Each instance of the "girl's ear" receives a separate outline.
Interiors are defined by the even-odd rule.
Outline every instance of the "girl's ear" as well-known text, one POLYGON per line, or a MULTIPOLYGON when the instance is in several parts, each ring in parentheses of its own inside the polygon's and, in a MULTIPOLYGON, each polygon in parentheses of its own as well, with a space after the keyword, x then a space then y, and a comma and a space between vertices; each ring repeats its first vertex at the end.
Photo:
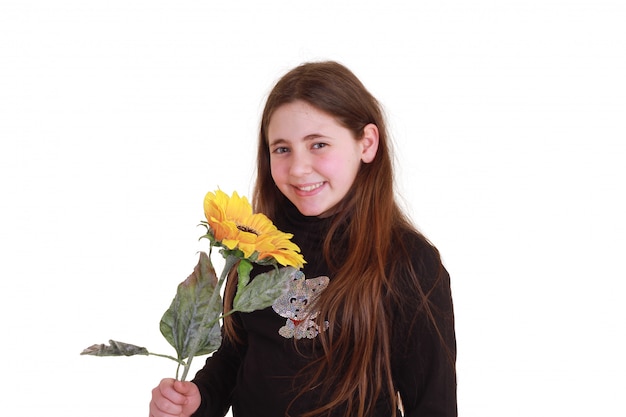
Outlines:
POLYGON ((379 143, 379 132, 378 127, 374 124, 370 123, 364 127, 363 132, 363 136, 359 142, 361 146, 361 160, 365 163, 369 163, 373 161, 376 155, 379 143))

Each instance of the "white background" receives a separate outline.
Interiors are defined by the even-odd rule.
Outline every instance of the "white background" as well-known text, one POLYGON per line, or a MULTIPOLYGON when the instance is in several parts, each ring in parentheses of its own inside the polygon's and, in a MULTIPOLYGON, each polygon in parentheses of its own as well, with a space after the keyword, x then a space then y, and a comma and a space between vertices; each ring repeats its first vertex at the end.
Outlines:
POLYGON ((619 0, 318 1, 6 0, 0 1, 0 301, 2 375, 1 414, 8 416, 146 416, 151 387, 175 371, 175 363, 161 358, 97 358, 78 355, 88 345, 114 339, 140 344, 158 353, 174 353, 159 333, 158 322, 179 284, 195 266, 204 193, 218 188, 250 194, 258 120, 266 93, 285 71, 306 60, 335 59, 349 66, 386 107, 396 145, 399 189, 417 224, 439 248, 451 273, 457 319, 459 414, 467 417, 601 415, 624 414, 624 288, 626 136, 626 6, 619 0))

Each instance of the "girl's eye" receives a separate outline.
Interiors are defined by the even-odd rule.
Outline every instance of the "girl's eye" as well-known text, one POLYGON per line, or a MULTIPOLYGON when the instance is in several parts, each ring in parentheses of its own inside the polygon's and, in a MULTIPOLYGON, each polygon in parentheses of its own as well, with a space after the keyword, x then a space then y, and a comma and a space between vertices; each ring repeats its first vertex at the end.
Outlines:
POLYGON ((271 152, 278 154, 282 154, 288 152, 288 148, 284 147, 277 147, 271 152))
POLYGON ((312 145, 313 149, 318 149, 326 147, 328 145, 325 143, 316 143, 312 145))

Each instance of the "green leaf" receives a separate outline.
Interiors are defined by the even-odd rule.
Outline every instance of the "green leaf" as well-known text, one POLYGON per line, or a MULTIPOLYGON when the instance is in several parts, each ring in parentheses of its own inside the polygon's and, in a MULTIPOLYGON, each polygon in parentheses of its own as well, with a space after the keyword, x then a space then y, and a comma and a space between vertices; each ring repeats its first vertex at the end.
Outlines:
POLYGON ((291 266, 278 269, 274 269, 268 272, 258 275, 246 286, 238 289, 234 302, 234 309, 241 312, 250 312, 271 306, 277 298, 281 296, 288 287, 288 282, 292 279, 292 275, 299 271, 291 266))
POLYGON ((237 269, 237 288, 235 296, 233 301, 233 305, 237 305, 240 296, 244 287, 249 283, 250 279, 250 273, 253 268, 252 262, 248 259, 240 259, 237 269))
POLYGON ((179 360, 183 360, 191 355, 201 355, 208 354, 216 350, 221 345, 221 335, 219 319, 222 309, 222 300, 218 293, 212 306, 209 302, 217 285, 217 277, 209 256, 204 252, 200 252, 200 258, 192 274, 184 281, 178 285, 177 292, 169 308, 164 314, 160 323, 161 332, 168 342, 175 348, 179 360), (188 350, 193 347, 197 347, 193 353, 188 350))
POLYGON ((252 263, 247 259, 241 259, 238 265, 237 271, 238 273, 238 287, 242 287, 246 286, 249 282, 250 278, 250 273, 253 268, 252 263))
POLYGON ((81 353, 81 355, 106 356, 124 356, 145 355, 149 355, 148 350, 144 347, 140 347, 135 345, 112 340, 109 340, 110 345, 100 344, 95 344, 85 349, 81 353))

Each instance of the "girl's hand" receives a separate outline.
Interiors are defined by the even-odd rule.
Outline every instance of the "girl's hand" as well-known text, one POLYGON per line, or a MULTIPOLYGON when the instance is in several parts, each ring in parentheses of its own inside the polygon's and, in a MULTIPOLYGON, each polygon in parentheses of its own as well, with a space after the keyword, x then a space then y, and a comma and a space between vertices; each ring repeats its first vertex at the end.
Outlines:
POLYGON ((195 384, 187 381, 183 382, 168 378, 162 380, 158 386, 152 390, 152 396, 149 407, 150 412, 149 417, 189 417, 197 410, 200 405, 201 399, 199 390, 195 384))

